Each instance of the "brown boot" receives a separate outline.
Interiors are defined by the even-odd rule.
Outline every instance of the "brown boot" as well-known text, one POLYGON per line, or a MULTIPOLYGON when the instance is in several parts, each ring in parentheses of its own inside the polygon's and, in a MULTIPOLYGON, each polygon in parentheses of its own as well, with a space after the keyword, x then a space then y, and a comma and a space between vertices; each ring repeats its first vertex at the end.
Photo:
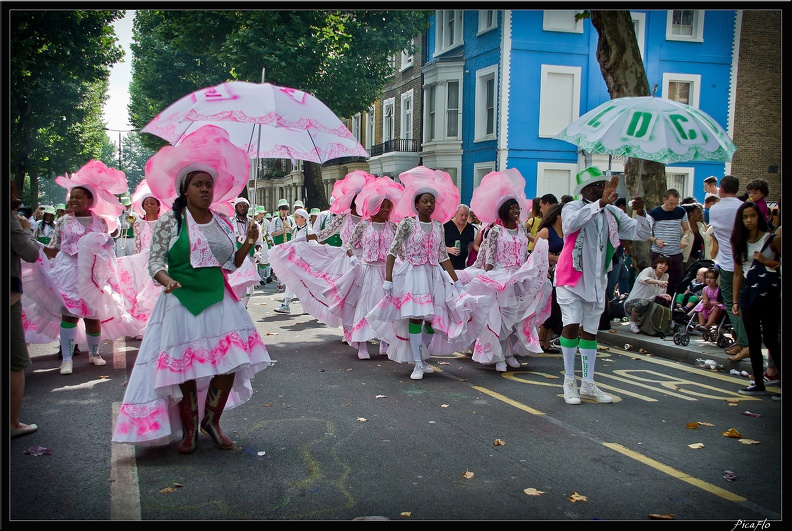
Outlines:
POLYGON ((218 447, 225 449, 230 449, 233 445, 233 441, 224 435, 219 425, 219 421, 223 411, 229 395, 229 390, 222 390, 210 385, 207 394, 205 406, 205 415, 200 424, 202 430, 212 438, 218 447))
POLYGON ((738 353, 734 355, 728 356, 729 361, 736 362, 737 362, 745 358, 749 357, 750 352, 748 347, 742 347, 742 348, 738 353))
POLYGON ((177 449, 180 454, 188 454, 192 453, 197 449, 198 431, 198 414, 197 397, 195 391, 189 391, 184 395, 182 399, 178 404, 178 408, 183 430, 183 438, 177 449))

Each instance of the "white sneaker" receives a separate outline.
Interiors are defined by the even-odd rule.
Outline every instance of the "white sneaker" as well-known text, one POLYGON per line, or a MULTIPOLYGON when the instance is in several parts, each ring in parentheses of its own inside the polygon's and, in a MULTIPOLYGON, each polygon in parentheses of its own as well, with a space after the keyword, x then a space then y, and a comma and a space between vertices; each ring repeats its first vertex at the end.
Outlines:
POLYGON ((106 365, 106 361, 103 359, 101 355, 97 354, 97 355, 89 357, 89 361, 94 365, 98 366, 102 366, 106 365))
POLYGON ((432 374, 435 372, 434 370, 425 359, 422 363, 423 363, 423 370, 424 374, 432 374))
POLYGON ((288 314, 290 313, 290 309, 289 305, 283 304, 278 308, 274 309, 275 312, 280 313, 288 314))
POLYGON ((507 370, 507 366, 505 361, 500 361, 502 362, 497 362, 495 366, 496 371, 501 372, 506 372, 507 370))
POLYGON ((639 326, 636 322, 632 322, 632 321, 629 323, 630 331, 634 333, 639 334, 641 333, 639 326))
POLYGON ((369 359, 370 359, 370 356, 367 350, 359 350, 358 353, 358 358, 362 360, 369 359))
POLYGON ((600 390, 595 383, 583 381, 580 390, 580 397, 585 398, 592 399, 599 403, 613 403, 613 398, 600 390))
POLYGON ((564 401, 568 404, 576 405, 581 403, 580 396, 578 392, 576 381, 574 378, 567 378, 565 377, 563 386, 564 394, 564 401))
POLYGON ((520 362, 516 360, 517 359, 513 356, 507 356, 505 360, 506 360, 506 364, 510 367, 515 368, 520 368, 521 366, 520 362))
POLYGON ((60 368, 60 374, 64 375, 68 375, 73 373, 73 361, 71 360, 66 361, 64 360, 61 365, 60 368))
POLYGON ((424 371, 424 367, 423 362, 416 362, 415 365, 414 369, 410 377, 410 378, 414 380, 418 380, 423 379, 424 371))

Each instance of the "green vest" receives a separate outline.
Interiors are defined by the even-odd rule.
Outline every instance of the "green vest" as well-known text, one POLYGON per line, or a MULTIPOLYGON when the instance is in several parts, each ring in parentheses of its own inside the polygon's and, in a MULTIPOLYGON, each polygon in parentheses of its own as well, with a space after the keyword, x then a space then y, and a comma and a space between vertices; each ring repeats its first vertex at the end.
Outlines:
MULTIPOLYGON (((341 235, 337 233, 324 240, 326 244, 337 247, 341 247, 342 245, 341 235)), ((320 230, 324 230, 326 222, 329 216, 325 216, 322 221, 320 230)))
POLYGON ((208 267, 194 268, 190 261, 190 246, 186 221, 176 242, 168 252, 168 275, 180 283, 182 287, 176 289, 172 292, 190 313, 197 316, 205 309, 223 299, 225 288, 225 280, 220 267, 208 267))
MULTIPOLYGON (((273 236, 273 242, 276 246, 277 245, 284 243, 291 240, 292 236, 290 232, 285 232, 287 233, 277 236, 273 236)), ((282 219, 281 221, 282 225, 283 225, 282 219)))

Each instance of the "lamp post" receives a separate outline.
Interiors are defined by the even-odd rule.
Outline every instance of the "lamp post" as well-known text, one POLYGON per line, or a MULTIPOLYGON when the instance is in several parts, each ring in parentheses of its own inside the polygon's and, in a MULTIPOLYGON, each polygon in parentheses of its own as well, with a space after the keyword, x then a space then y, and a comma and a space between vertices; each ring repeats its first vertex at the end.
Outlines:
POLYGON ((122 130, 113 129, 105 127, 104 130, 107 131, 118 132, 118 161, 119 165, 117 169, 122 170, 122 146, 121 142, 122 138, 122 133, 128 133, 137 131, 136 129, 122 130))

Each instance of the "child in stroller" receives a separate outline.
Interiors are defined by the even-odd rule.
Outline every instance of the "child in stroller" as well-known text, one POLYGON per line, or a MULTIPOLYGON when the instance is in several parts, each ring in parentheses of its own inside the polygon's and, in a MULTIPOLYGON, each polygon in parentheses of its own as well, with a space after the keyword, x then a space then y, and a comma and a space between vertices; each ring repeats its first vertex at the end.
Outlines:
POLYGON ((717 270, 713 268, 706 271, 705 278, 706 285, 703 289, 701 299, 694 309, 698 317, 699 324, 698 328, 700 331, 709 330, 711 335, 715 332, 713 329, 721 313, 725 308, 722 298, 720 289, 717 283, 718 274, 717 270))
MULTIPOLYGON (((691 333, 700 333, 705 341, 712 341, 722 348, 728 347, 734 340, 725 333, 732 331, 726 311, 721 311, 711 323, 712 327, 697 328, 698 320, 696 306, 689 301, 683 303, 686 292, 694 290, 695 278, 703 268, 706 281, 707 272, 712 270, 717 280, 717 268, 713 260, 706 260, 702 259, 695 262, 688 267, 678 285, 680 289, 687 286, 685 293, 675 294, 673 300, 678 301, 683 305, 683 311, 673 311, 673 321, 672 327, 674 343, 683 346, 689 344, 691 333)), ((705 288, 706 284, 702 288, 702 293, 705 288)))
POLYGON ((697 270, 695 278, 683 293, 675 295, 673 311, 686 316, 691 312, 694 308, 701 298, 701 292, 705 285, 705 275, 709 268, 704 265, 697 270))

